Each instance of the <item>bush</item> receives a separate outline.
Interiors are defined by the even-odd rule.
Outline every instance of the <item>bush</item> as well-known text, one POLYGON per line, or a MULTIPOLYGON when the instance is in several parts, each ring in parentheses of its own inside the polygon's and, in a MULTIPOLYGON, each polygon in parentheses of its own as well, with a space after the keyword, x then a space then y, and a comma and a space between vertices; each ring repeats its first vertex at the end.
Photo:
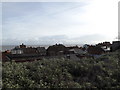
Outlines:
POLYGON ((29 62, 19 63, 11 62, 7 62, 3 63, 3 70, 2 68, 3 75, 2 80, 3 78, 3 88, 120 88, 120 70, 119 61, 120 61, 118 57, 120 55, 118 52, 114 52, 105 55, 97 59, 83 59, 79 61, 75 61, 67 59, 44 59, 40 61, 29 62))

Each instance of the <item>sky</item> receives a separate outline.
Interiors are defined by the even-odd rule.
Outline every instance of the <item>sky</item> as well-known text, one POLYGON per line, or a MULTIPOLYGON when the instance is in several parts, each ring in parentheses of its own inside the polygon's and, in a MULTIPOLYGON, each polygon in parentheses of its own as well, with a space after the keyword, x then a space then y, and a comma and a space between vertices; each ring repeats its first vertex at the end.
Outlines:
POLYGON ((99 43, 105 41, 111 41, 115 40, 118 35, 118 1, 116 0, 82 0, 79 2, 2 2, 2 44, 5 45, 18 45, 22 43, 24 43, 28 45, 46 45, 59 43, 64 44, 92 44, 99 43))

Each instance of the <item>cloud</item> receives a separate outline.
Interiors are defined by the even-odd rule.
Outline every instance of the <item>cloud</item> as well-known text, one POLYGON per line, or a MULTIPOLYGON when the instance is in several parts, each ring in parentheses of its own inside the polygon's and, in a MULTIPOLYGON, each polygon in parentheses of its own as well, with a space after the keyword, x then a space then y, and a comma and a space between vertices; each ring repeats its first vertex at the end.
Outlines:
POLYGON ((73 38, 72 39, 73 42, 71 43, 78 43, 79 45, 79 43, 83 44, 87 43, 90 44, 94 44, 99 42, 104 41, 107 39, 106 37, 100 34, 87 34, 89 35, 84 35, 79 37, 73 38))
MULTIPOLYGON (((1 2, 81 2, 85 0, 16 0, 18 1, 14 0, 1 0, 1 2)), ((84 1, 89 2, 91 0, 86 0, 84 1)))
POLYGON ((37 38, 37 37, 25 39, 26 40, 15 38, 11 38, 7 39, 9 38, 3 39, 4 46, 5 45, 18 45, 22 43, 22 42, 28 45, 47 45, 59 43, 64 43, 67 39, 68 41, 68 37, 64 35, 57 35, 53 36, 46 36, 37 38), (6 41, 10 41, 11 42, 6 42, 6 41))
MULTIPOLYGON (((22 11, 26 6, 25 7, 23 2, 23 9, 19 9, 21 4, 18 3, 12 6, 19 8, 17 10, 13 11, 15 10, 11 11, 16 13, 13 15, 13 17, 8 17, 6 15, 6 19, 3 19, 3 38, 11 37, 18 38, 18 36, 22 39, 26 38, 37 37, 49 35, 64 34, 66 34, 71 31, 71 29, 70 31, 71 26, 82 25, 84 24, 80 21, 79 22, 79 18, 76 19, 77 15, 75 15, 76 13, 77 11, 72 10, 68 10, 69 9, 73 8, 73 5, 75 8, 76 4, 77 3, 62 3, 64 4, 60 3, 55 4, 57 3, 43 3, 46 5, 41 4, 41 3, 39 4, 44 6, 40 6, 45 10, 44 13, 40 11, 42 9, 34 11, 30 14, 24 15, 24 12, 21 17, 21 15, 17 15, 17 16, 18 17, 14 17, 14 15, 19 11, 19 13, 17 14, 27 11, 26 10, 25 8, 25 11, 22 11), (54 13, 52 12, 57 12, 56 14, 52 15, 54 13), (61 10, 61 6, 63 6, 63 7, 61 10), (53 8, 56 7, 58 8, 53 8), (65 13, 64 11, 65 9, 65 13), (67 9, 68 11, 66 11, 67 9), (20 6, 17 6, 18 5, 20 6), (52 7, 49 7, 50 6, 52 7), (74 13, 75 11, 75 14, 74 13), (42 13, 44 14, 41 14, 42 13)), ((27 3, 28 6, 31 6, 31 4, 32 3, 27 3)), ((7 6, 8 3, 5 3, 5 6, 9 7, 9 5, 7 6)), ((77 4, 77 6, 80 5, 79 7, 82 7, 80 2, 80 4, 77 4)), ((8 13, 4 12, 5 14, 9 13, 10 11, 6 12, 8 13)), ((32 5, 36 5, 37 7, 36 3, 32 4, 32 5)), ((28 12, 31 11, 30 9, 28 12)), ((80 13, 79 11, 78 13, 80 13)))
POLYGON ((70 38, 65 35, 59 35, 45 36, 37 38, 37 37, 26 39, 25 40, 13 38, 12 39, 10 38, 8 39, 4 39, 3 42, 6 46, 6 44, 9 45, 18 45, 22 43, 24 43, 28 45, 52 45, 57 43, 66 44, 86 44, 84 43, 90 44, 94 44, 99 42, 103 40, 103 39, 106 40, 106 37, 102 35, 96 34, 92 34, 94 35, 87 35, 79 37, 74 38, 70 38), (6 41, 11 41, 9 42, 4 42, 6 41))
POLYGON ((117 10, 116 1, 111 0, 111 1, 105 0, 107 1, 99 0, 101 1, 92 0, 88 2, 87 3, 88 0, 86 1, 82 1, 78 3, 68 2, 55 2, 46 2, 34 3, 36 2, 28 3, 3 3, 3 34, 2 32, 3 38, 3 44, 10 44, 14 43, 15 44, 19 43, 24 42, 31 44, 35 43, 38 44, 44 43, 45 44, 49 44, 57 42, 68 43, 84 43, 84 41, 90 43, 96 42, 106 40, 113 40, 113 38, 117 36, 118 32, 117 27, 117 10), (15 41, 13 42, 8 42, 10 41, 15 41))

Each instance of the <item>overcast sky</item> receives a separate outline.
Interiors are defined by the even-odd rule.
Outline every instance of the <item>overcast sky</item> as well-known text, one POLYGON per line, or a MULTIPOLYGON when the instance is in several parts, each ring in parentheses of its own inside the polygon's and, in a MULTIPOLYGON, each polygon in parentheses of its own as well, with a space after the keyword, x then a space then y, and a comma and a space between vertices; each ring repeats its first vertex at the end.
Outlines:
POLYGON ((115 39, 118 35, 118 1, 112 0, 81 0, 81 2, 10 2, 2 3, 2 41, 3 45, 18 45, 22 43, 35 45, 42 44, 53 44, 57 43, 68 44, 86 44, 84 43, 93 44, 105 41, 112 41, 117 39, 115 39))

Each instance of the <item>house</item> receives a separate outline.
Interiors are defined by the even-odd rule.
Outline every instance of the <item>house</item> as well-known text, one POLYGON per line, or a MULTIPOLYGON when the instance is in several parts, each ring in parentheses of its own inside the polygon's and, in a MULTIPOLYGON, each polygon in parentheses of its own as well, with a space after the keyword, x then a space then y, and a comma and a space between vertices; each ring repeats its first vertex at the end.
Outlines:
POLYGON ((115 51, 119 49, 120 49, 120 41, 113 41, 111 47, 111 51, 115 51))
POLYGON ((112 44, 109 42, 102 42, 104 43, 100 43, 96 44, 98 45, 101 46, 99 45, 104 46, 110 46, 112 44))
POLYGON ((11 50, 11 54, 23 54, 23 49, 19 48, 16 48, 15 46, 15 48, 11 50))
MULTIPOLYGON (((6 56, 9 60, 10 61, 15 60, 16 62, 20 61, 18 62, 29 61, 39 60, 43 58, 43 57, 38 54, 7 54, 6 56)), ((8 60, 7 59, 7 61, 8 61, 8 60)))
POLYGON ((49 46, 47 49, 47 55, 50 56, 63 55, 66 50, 67 52, 67 49, 64 45, 60 44, 55 44, 57 45, 49 46))
POLYGON ((19 46, 18 46, 11 50, 11 54, 33 54, 46 55, 46 51, 45 47, 36 47, 38 48, 32 47, 25 47, 27 46, 23 44, 19 46))
POLYGON ((79 48, 77 45, 75 46, 71 46, 67 47, 68 49, 79 48))
POLYGON ((87 50, 90 45, 86 44, 84 44, 83 47, 84 50, 87 50))
POLYGON ((99 43, 95 46, 98 46, 102 48, 105 52, 109 52, 110 51, 111 43, 109 42, 102 42, 104 43, 99 43))
POLYGON ((22 45, 20 45, 20 48, 26 48, 26 44, 25 46, 22 42, 22 45))
POLYGON ((69 54, 71 55, 67 55, 66 58, 73 60, 76 60, 74 61, 79 60, 81 59, 74 54, 69 54))
POLYGON ((74 52, 74 54, 85 54, 86 52, 81 49, 77 48, 74 48, 69 50, 70 52, 74 52))
POLYGON ((17 62, 21 62, 28 61, 40 60, 45 54, 46 56, 46 52, 45 47, 39 47, 35 48, 31 47, 22 48, 18 47, 15 47, 15 48, 11 50, 11 53, 6 55, 4 54, 5 59, 14 60, 17 62))
POLYGON ((45 47, 37 47, 37 52, 41 55, 46 55, 46 51, 45 47))
POLYGON ((11 54, 6 52, 1 52, 0 58, 2 59, 2 62, 10 61, 9 57, 7 55, 11 54))
POLYGON ((37 53, 37 48, 27 47, 29 48, 22 48, 23 52, 23 54, 37 54, 38 52, 37 53))
POLYGON ((88 54, 91 56, 95 57, 96 58, 100 56, 105 52, 101 47, 97 46, 89 46, 87 50, 88 54))
POLYGON ((37 49, 35 48, 15 48, 11 50, 11 54, 33 54, 37 53, 37 49))
POLYGON ((110 50, 110 47, 102 46, 101 48, 106 52, 110 52, 111 48, 110 50))
POLYGON ((11 50, 11 54, 23 54, 23 52, 24 54, 23 49, 26 48, 26 44, 25 46, 22 42, 22 45, 18 46, 17 46, 13 49, 11 50))

